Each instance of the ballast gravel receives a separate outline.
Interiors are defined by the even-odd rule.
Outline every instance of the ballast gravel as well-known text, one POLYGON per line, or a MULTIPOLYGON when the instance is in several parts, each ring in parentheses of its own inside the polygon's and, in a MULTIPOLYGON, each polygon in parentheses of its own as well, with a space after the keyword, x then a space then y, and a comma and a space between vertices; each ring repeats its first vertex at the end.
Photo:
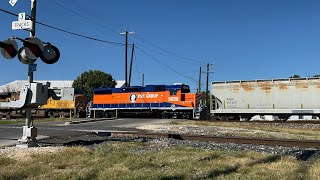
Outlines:
POLYGON ((121 137, 101 137, 94 134, 89 134, 81 136, 64 138, 53 138, 44 140, 39 142, 40 147, 30 148, 24 149, 26 148, 9 147, 0 149, 0 155, 4 155, 19 160, 24 161, 28 161, 28 155, 33 154, 44 154, 57 153, 64 149, 66 145, 67 146, 76 146, 80 145, 94 150, 96 146, 100 144, 107 144, 117 142, 143 142, 146 144, 141 147, 130 150, 135 153, 143 153, 152 151, 156 152, 175 147, 180 146, 184 146, 204 149, 205 150, 212 150, 235 151, 254 151, 262 153, 269 153, 275 155, 288 155, 296 157, 297 160, 304 161, 308 161, 318 159, 320 159, 320 149, 312 148, 287 147, 244 144, 227 143, 223 143, 205 142, 182 140, 170 139, 151 139, 143 138, 121 137), (53 146, 56 144, 57 146, 53 146))

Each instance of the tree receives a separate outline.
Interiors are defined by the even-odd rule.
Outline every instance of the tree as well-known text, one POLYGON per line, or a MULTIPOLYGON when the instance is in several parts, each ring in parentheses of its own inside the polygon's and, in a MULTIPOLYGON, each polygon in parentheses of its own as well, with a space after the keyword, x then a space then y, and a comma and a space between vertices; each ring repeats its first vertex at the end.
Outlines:
POLYGON ((300 76, 295 74, 295 75, 288 77, 291 78, 302 78, 300 76))
POLYGON ((93 96, 93 92, 95 88, 102 87, 115 87, 116 83, 117 84, 115 80, 113 79, 112 75, 106 73, 99 70, 91 70, 83 72, 80 76, 79 75, 73 83, 72 87, 81 90, 84 94, 85 96, 87 101, 91 101, 93 96))
POLYGON ((317 74, 312 77, 320 77, 320 74, 317 74))

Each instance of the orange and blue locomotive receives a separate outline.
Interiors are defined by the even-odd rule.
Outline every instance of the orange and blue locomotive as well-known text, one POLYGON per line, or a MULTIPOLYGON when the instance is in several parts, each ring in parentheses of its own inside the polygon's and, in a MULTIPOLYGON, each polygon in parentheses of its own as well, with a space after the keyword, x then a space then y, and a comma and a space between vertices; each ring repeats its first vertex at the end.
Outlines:
POLYGON ((103 117, 120 116, 131 115, 129 116, 138 115, 148 115, 159 118, 170 118, 174 116, 178 118, 193 118, 195 111, 196 105, 200 103, 196 102, 199 99, 195 93, 190 93, 190 89, 188 85, 182 84, 176 84, 172 85, 157 85, 135 86, 120 88, 115 88, 105 87, 94 89, 93 102, 90 109, 90 116, 99 118, 103 117))

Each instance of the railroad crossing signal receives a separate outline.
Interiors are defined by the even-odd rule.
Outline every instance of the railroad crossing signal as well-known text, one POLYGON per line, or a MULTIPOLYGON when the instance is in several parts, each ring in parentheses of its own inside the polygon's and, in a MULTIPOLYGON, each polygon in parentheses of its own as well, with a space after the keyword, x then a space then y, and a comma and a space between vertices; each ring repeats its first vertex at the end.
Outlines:
POLYGON ((52 64, 56 63, 59 59, 60 57, 60 53, 59 49, 55 46, 49 43, 44 43, 38 38, 34 37, 30 37, 25 39, 15 38, 21 40, 23 43, 23 47, 21 47, 18 51, 18 45, 16 41, 12 38, 10 38, 1 42, 0 40, 0 50, 3 57, 7 59, 13 59, 18 53, 18 58, 21 63, 26 64, 32 64, 40 57, 43 62, 47 64, 52 64))

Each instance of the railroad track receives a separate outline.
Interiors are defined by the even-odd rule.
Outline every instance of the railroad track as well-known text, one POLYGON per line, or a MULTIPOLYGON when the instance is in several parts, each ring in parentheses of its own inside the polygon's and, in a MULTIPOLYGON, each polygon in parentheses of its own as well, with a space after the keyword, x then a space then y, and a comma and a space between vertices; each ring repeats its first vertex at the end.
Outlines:
POLYGON ((112 133, 108 133, 107 132, 108 136, 115 137, 124 137, 147 138, 167 138, 181 140, 199 141, 203 141, 221 143, 225 143, 248 144, 260 145, 275 146, 296 147, 307 148, 320 148, 320 141, 316 140, 306 140, 284 139, 279 139, 257 138, 240 137, 220 136, 209 136, 199 135, 177 134, 172 134, 156 133, 134 132, 110 132, 112 133))
POLYGON ((246 123, 275 123, 292 124, 320 124, 320 120, 290 120, 286 121, 282 120, 275 120, 271 121, 263 120, 254 120, 248 121, 232 120, 228 120, 225 119, 221 120, 198 120, 196 121, 212 122, 212 123, 217 122, 229 122, 246 123))

